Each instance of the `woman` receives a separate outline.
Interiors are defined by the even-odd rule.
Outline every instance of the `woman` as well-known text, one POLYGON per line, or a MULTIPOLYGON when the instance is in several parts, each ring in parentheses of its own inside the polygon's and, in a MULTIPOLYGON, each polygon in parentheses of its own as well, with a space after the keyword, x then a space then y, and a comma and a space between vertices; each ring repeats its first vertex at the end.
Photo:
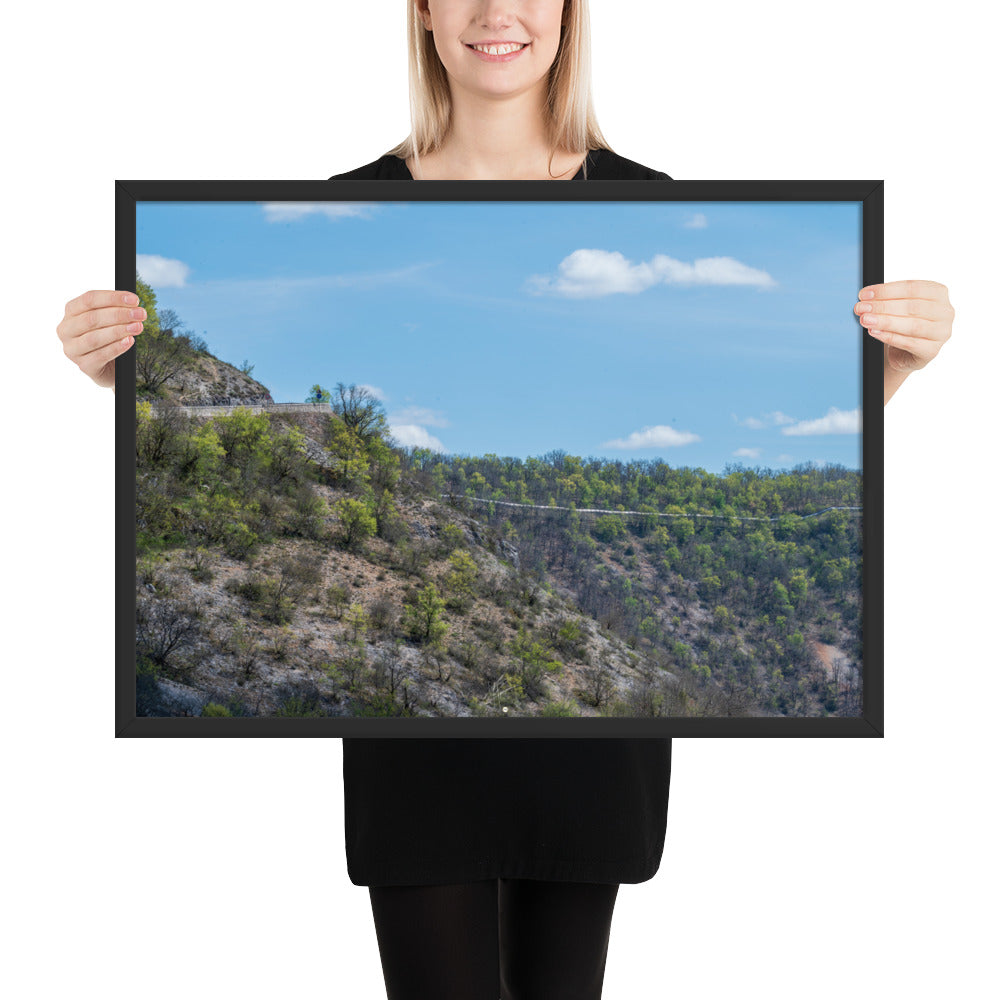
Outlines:
MULTIPOLYGON (((650 880, 659 867, 665 835, 671 754, 670 740, 498 740, 344 739, 345 820, 348 869, 352 883, 369 886, 388 997, 398 998, 597 998, 601 995, 613 908, 619 884, 650 880)), ((593 115, 589 78, 589 14, 585 0, 410 0, 408 16, 412 133, 406 140, 377 160, 333 179, 670 179, 609 150, 593 115)), ((943 286, 933 282, 896 282, 864 290, 855 308, 872 335, 884 342, 884 398, 886 402, 912 370, 924 367, 949 337, 954 314, 943 286)), ((99 385, 114 388, 114 359, 131 345, 144 317, 131 292, 88 292, 69 303, 57 331, 67 355, 99 385)))

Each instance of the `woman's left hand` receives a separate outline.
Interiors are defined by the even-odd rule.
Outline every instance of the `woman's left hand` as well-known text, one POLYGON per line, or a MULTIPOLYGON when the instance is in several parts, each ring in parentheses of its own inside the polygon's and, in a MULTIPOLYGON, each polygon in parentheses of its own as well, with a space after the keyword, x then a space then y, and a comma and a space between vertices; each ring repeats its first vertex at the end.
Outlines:
POLYGON ((860 290, 855 312, 871 336, 885 343, 885 361, 889 369, 904 374, 923 368, 935 357, 943 344, 950 338, 955 311, 950 302, 946 286, 935 281, 909 280, 870 285, 860 290))

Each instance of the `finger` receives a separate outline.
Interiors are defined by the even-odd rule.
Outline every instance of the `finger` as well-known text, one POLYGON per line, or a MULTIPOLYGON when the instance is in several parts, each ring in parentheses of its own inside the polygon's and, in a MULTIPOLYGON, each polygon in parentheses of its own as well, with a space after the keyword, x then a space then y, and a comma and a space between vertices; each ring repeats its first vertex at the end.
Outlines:
POLYGON ((83 335, 70 342, 64 353, 76 361, 117 342, 134 337, 142 332, 144 326, 140 321, 124 325, 120 324, 83 335))
POLYGON ((869 328, 932 341, 942 340, 940 324, 920 317, 913 317, 868 313, 860 316, 860 323, 869 328))
POLYGON ((912 316, 935 322, 953 319, 953 310, 946 301, 921 299, 890 299, 882 300, 876 299, 857 302, 853 310, 858 316, 871 315, 879 315, 912 316))
POLYGON ((96 350, 89 352, 77 361, 78 366, 86 374, 92 378, 98 373, 112 360, 125 353, 134 344, 134 337, 129 336, 96 350))
POLYGON ((907 280, 867 285, 859 291, 859 299, 925 299, 934 301, 947 300, 947 287, 937 282, 926 280, 907 280), (867 295, 871 291, 871 296, 867 295))
POLYGON ((75 316, 96 309, 115 305, 134 306, 139 305, 139 298, 135 293, 119 290, 90 290, 71 300, 65 306, 65 316, 75 316))
POLYGON ((869 330, 869 334, 889 347, 893 347, 911 354, 925 363, 937 353, 937 349, 933 342, 925 339, 902 335, 891 331, 869 330))
POLYGON ((136 332, 136 328, 124 329, 137 322, 141 324, 146 317, 146 311, 142 307, 128 308, 119 306, 93 310, 64 319, 57 329, 60 338, 64 343, 64 351, 70 356, 75 356, 103 346, 113 340, 121 337, 126 332, 136 332))

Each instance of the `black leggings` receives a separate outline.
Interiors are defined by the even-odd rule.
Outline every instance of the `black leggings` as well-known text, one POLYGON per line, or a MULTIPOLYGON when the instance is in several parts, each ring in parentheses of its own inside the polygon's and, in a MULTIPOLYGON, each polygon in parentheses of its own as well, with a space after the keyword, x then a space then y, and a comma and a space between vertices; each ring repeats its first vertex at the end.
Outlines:
POLYGON ((369 887, 388 1000, 565 1000, 597 1000, 601 997, 612 917, 619 885, 501 878, 460 884, 369 887))

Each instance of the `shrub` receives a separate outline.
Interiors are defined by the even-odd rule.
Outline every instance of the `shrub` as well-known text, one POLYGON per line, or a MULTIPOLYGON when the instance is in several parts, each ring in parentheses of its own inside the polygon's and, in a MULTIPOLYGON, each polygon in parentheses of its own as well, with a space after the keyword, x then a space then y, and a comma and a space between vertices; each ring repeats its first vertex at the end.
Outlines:
POLYGON ((560 701, 558 702, 551 702, 545 705, 540 714, 543 717, 577 717, 579 713, 571 701, 560 701))
POLYGON ((285 700, 275 713, 275 717, 322 717, 326 714, 319 705, 317 701, 301 695, 294 695, 285 700))
POLYGON ((455 524, 449 523, 441 527, 438 536, 438 555, 443 556, 451 554, 455 549, 464 544, 465 536, 461 529, 455 524))
POLYGON ((209 582, 215 577, 209 566, 210 552, 204 547, 200 546, 195 549, 188 552, 188 557, 191 561, 190 570, 192 577, 199 582, 209 582))
POLYGON ((586 649, 586 635, 579 621, 572 619, 565 619, 556 631, 554 642, 556 648, 566 657, 581 660, 586 649))
POLYGON ((287 588, 282 586, 282 580, 265 577, 256 570, 237 581, 229 581, 227 588, 244 598, 263 619, 276 625, 285 625, 291 621, 294 611, 294 605, 287 592, 287 588))
POLYGON ((378 631, 390 631, 395 623, 396 616, 395 605, 389 596, 383 594, 373 601, 369 613, 371 627, 378 631))
POLYGON ((398 546, 398 568, 408 576, 418 575, 428 562, 430 556, 427 545, 404 543, 398 546))
POLYGON ((224 527, 222 534, 222 545, 225 553, 232 558, 244 560, 254 552, 259 545, 260 539, 248 526, 240 522, 231 522, 224 527))
POLYGON ((394 696, 386 692, 381 691, 368 695, 363 699, 355 702, 352 706, 352 714, 357 717, 388 717, 411 716, 415 715, 412 708, 403 706, 396 702, 394 696))
POLYGON ((176 652, 192 644, 198 633, 197 611, 172 600, 166 599, 140 600, 136 607, 136 647, 138 656, 144 656, 160 667, 169 667, 176 652))
POLYGON ((341 618, 349 600, 349 596, 346 586, 340 583, 336 583, 327 588, 326 595, 328 601, 332 607, 338 620, 341 618))
POLYGON ((314 540, 322 539, 325 531, 325 518, 328 512, 328 507, 322 497, 317 494, 309 483, 300 483, 293 492, 291 508, 287 523, 287 533, 314 540))
POLYGON ((321 717, 327 715, 319 702, 319 692, 315 685, 308 682, 299 686, 284 685, 276 692, 280 704, 274 715, 281 717, 321 717))
POLYGON ((322 583, 323 577, 322 556, 307 551, 283 555, 277 562, 277 567, 282 580, 293 599, 301 598, 308 589, 317 587, 322 583))

